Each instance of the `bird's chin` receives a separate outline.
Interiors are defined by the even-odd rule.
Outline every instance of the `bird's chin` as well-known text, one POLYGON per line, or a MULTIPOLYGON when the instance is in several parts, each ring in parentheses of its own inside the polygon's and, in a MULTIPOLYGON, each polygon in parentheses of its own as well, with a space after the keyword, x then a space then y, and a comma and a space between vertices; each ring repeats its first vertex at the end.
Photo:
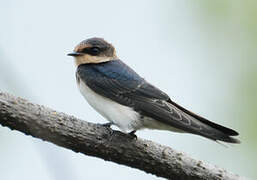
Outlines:
POLYGON ((79 57, 74 57, 75 63, 75 64, 77 67, 82 64, 86 64, 89 63, 88 58, 86 58, 82 56, 77 56, 79 57))

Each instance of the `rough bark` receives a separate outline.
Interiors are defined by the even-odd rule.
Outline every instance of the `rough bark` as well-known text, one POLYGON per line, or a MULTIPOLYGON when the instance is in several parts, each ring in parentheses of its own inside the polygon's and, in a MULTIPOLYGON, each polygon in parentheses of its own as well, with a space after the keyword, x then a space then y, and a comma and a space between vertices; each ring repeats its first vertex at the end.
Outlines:
POLYGON ((102 159, 142 170, 160 177, 177 180, 210 180, 225 179, 227 180, 244 179, 221 168, 193 159, 181 152, 177 152, 169 147, 163 146, 156 143, 138 138, 134 139, 129 135, 116 131, 111 130, 110 128, 80 120, 72 116, 63 113, 57 112, 49 108, 29 102, 21 98, 16 97, 6 93, 0 93, 0 124, 13 130, 17 130, 26 134, 55 144, 62 147, 91 156, 97 157, 102 159))

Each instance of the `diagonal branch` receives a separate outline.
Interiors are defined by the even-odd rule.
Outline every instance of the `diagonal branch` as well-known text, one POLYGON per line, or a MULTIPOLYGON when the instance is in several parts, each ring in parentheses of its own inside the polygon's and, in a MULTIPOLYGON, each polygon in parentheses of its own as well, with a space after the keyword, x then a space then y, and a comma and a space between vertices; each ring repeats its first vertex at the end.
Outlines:
POLYGON ((110 129, 97 124, 89 123, 63 113, 58 112, 40 105, 33 104, 21 98, 16 97, 6 93, 0 93, 0 124, 14 130, 16 130, 40 139, 51 142, 59 146, 67 148, 75 152, 79 152, 87 155, 101 158, 108 161, 111 161, 128 166, 139 169, 152 174, 169 179, 182 180, 211 180, 222 179, 231 180, 244 179, 237 175, 230 173, 223 169, 191 158, 183 153, 178 152, 170 148, 150 141, 139 139, 134 139, 129 136, 118 131, 114 131, 110 129))

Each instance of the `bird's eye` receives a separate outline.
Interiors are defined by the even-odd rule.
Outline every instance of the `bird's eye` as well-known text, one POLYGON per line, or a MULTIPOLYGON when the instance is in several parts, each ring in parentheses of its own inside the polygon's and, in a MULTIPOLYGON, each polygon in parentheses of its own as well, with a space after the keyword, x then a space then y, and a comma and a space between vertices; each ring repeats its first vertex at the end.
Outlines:
POLYGON ((90 48, 88 53, 92 55, 98 55, 100 52, 100 48, 96 47, 91 47, 93 48, 90 48))
POLYGON ((95 56, 100 54, 101 50, 99 47, 94 47, 88 48, 88 47, 83 49, 82 48, 81 53, 89 54, 95 56))
POLYGON ((80 51, 82 53, 88 53, 88 48, 85 48, 80 51))

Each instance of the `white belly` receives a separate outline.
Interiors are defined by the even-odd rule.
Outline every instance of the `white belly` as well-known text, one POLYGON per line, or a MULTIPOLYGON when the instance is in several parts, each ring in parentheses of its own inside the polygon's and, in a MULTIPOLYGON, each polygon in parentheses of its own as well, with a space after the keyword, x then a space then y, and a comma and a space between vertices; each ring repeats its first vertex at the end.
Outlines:
POLYGON ((125 132, 131 131, 134 130, 141 129, 143 125, 141 124, 144 123, 140 120, 140 115, 130 107, 124 106, 113 101, 100 95, 99 95, 90 89, 84 82, 80 81, 79 80, 79 84, 78 84, 80 91, 85 98, 91 106, 110 122, 112 122, 125 132))

